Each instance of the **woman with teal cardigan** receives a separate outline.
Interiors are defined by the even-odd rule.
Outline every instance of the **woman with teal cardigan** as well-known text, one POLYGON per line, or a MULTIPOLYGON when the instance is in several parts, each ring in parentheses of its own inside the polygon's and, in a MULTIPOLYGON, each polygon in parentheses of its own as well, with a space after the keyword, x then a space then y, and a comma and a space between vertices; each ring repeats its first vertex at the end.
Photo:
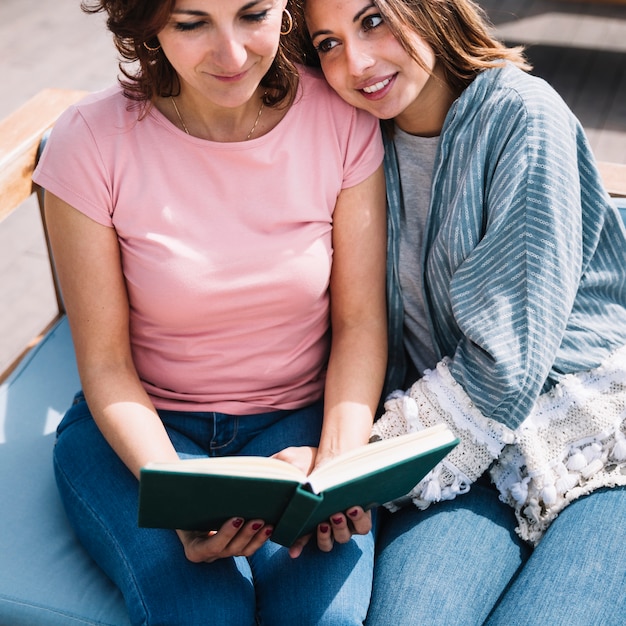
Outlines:
POLYGON ((482 11, 470 0, 346 0, 305 0, 298 15, 301 61, 320 65, 330 85, 347 101, 385 121, 388 212, 388 269, 389 359, 385 412, 374 426, 373 437, 386 438, 446 421, 462 443, 402 501, 390 503, 379 524, 374 594, 366 624, 604 624, 624 623, 626 569, 626 233, 619 215, 606 193, 580 123, 549 84, 532 75, 520 49, 506 47, 492 37, 482 11))

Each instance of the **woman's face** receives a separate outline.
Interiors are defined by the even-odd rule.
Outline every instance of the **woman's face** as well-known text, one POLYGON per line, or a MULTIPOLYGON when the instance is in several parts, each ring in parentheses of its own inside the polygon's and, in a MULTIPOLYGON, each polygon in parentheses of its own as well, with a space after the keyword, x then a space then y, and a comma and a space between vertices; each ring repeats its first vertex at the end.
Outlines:
POLYGON ((229 108, 240 106, 250 99, 270 67, 278 49, 283 11, 287 0, 177 0, 169 20, 158 36, 163 51, 180 78, 182 92, 192 92, 209 100, 216 105, 229 108))
MULTIPOLYGON (((343 99, 357 107, 366 110, 381 119, 399 118, 404 115, 409 115, 430 78, 430 73, 420 66, 404 49, 387 26, 375 5, 369 0, 306 0, 306 23, 314 45, 318 52, 324 74, 328 82, 343 99)), ((435 64, 435 58, 431 48, 417 35, 413 35, 413 42, 425 66, 432 70, 435 64)))

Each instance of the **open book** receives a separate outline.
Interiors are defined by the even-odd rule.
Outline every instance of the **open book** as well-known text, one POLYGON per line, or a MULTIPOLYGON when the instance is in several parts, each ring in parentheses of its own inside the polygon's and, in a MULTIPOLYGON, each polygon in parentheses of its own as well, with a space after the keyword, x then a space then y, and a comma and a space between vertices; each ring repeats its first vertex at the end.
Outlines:
POLYGON ((368 444, 339 456, 315 470, 308 477, 291 464, 274 458, 246 456, 216 457, 147 464, 140 472, 139 525, 145 527, 175 528, 190 530, 217 530, 228 518, 260 519, 274 526, 271 540, 289 547, 297 538, 314 530, 317 525, 336 513, 344 511, 353 506, 361 506, 366 510, 407 494, 458 442, 447 427, 441 424, 422 431, 368 444))

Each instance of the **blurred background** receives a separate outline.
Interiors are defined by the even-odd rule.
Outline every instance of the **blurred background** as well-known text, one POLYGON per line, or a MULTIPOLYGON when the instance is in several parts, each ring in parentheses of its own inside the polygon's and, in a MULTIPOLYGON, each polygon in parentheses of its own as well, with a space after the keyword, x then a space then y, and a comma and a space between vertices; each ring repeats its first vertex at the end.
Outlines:
MULTIPOLYGON (((511 44, 525 44, 536 74, 548 80, 559 92, 582 122, 597 159, 626 164, 626 0, 585 1, 545 0, 482 0, 478 3, 486 10, 499 36, 511 44)), ((0 0, 0 120, 11 113, 42 89, 50 87, 95 91, 114 83, 118 73, 116 52, 101 15, 86 15, 80 9, 80 0, 0 0)), ((16 358, 27 341, 41 331, 57 310, 37 207, 33 201, 0 223, 0 372, 16 358)))

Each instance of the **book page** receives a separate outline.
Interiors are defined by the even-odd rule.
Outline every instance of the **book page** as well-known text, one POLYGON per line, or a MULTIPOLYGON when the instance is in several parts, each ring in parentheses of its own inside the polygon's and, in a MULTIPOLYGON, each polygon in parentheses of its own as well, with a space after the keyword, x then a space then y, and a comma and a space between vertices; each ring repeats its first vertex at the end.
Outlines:
POLYGON ((320 493, 329 487, 337 485, 381 469, 385 467, 447 444, 455 439, 453 434, 445 424, 440 424, 421 431, 389 439, 371 443, 339 456, 313 471, 309 477, 309 484, 315 493, 320 493))
POLYGON ((454 436, 444 423, 421 431, 365 445, 339 456, 313 471, 308 477, 295 466, 284 461, 270 457, 248 456, 235 456, 183 459, 177 462, 151 463, 145 466, 145 470, 156 470, 166 472, 209 474, 282 480, 307 484, 314 493, 320 493, 328 488, 354 479, 447 444, 454 440, 454 436))
POLYGON ((145 470, 155 470, 173 472, 211 474, 250 477, 269 478, 277 480, 285 480, 300 482, 306 481, 306 475, 293 465, 284 461, 269 457, 247 456, 228 456, 226 457, 217 457, 185 459, 175 462, 150 463, 145 466, 145 470))

